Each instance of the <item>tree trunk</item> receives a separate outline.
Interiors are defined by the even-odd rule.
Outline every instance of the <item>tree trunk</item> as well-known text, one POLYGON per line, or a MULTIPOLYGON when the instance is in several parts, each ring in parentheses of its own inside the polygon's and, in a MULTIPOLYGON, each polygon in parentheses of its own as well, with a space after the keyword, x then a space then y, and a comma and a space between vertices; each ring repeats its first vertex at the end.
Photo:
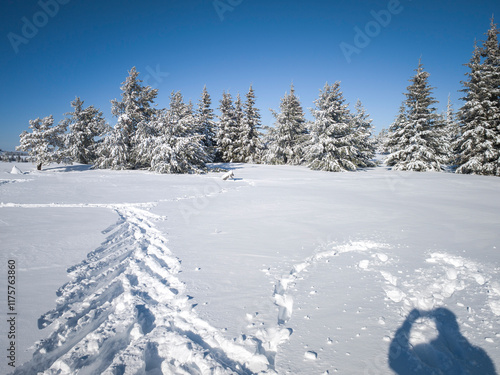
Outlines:
POLYGON ((37 170, 41 171, 42 169, 42 163, 39 163, 37 166, 37 170))

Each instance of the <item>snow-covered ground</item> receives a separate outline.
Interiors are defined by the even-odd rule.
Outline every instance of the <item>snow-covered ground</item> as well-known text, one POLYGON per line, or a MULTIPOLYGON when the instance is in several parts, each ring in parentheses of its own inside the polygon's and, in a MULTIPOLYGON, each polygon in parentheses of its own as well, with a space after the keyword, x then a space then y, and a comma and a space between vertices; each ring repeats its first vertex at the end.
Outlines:
POLYGON ((8 344, 7 286, 8 260, 16 260, 16 369, 18 374, 164 374, 286 373, 295 374, 494 374, 500 367, 500 181, 495 177, 389 171, 383 167, 352 173, 315 172, 302 167, 231 164, 235 179, 222 181, 223 172, 200 175, 161 175, 140 171, 93 171, 84 166, 52 166, 39 173, 29 164, 16 164, 24 174, 11 173, 14 164, 0 163, 0 291, 0 323, 1 373, 13 372, 5 360, 8 344))

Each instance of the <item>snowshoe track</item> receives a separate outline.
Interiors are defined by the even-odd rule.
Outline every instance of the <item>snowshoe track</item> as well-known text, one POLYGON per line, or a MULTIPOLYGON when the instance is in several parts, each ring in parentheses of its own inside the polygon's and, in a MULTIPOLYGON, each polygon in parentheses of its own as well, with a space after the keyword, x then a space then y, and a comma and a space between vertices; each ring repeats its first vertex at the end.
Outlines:
POLYGON ((153 222, 161 218, 139 207, 130 205, 108 206, 119 214, 118 222, 105 231, 108 236, 101 246, 89 254, 86 260, 68 270, 72 280, 59 289, 55 308, 39 318, 39 328, 52 327, 52 332, 47 339, 39 342, 32 360, 16 370, 14 374, 40 373, 51 374, 251 374, 262 372, 274 372, 266 355, 251 352, 245 347, 225 338, 220 331, 198 317, 193 310, 185 291, 185 285, 176 277, 180 270, 180 262, 168 249, 166 240, 154 226, 153 222))

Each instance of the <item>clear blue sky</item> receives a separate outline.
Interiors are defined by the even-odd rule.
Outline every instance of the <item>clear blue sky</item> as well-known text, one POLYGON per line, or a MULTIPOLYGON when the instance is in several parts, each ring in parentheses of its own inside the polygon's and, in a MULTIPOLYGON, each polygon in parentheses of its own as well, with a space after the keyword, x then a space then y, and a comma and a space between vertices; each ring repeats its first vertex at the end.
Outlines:
POLYGON ((397 112, 420 56, 429 74, 439 109, 443 111, 449 92, 456 110, 461 106, 459 89, 476 39, 483 40, 493 13, 500 22, 500 2, 496 0, 419 0, 362 1, 342 0, 218 0, 233 9, 217 13, 212 0, 59 0, 65 4, 43 10, 42 4, 49 4, 57 0, 2 0, 0 7, 0 88, 0 149, 11 150, 18 144, 20 132, 29 128, 28 120, 53 114, 57 122, 71 109, 70 102, 77 96, 101 109, 112 126, 117 121, 110 114, 110 99, 120 98, 120 86, 134 65, 149 84, 159 89, 158 107, 166 107, 171 90, 181 90, 186 100, 197 102, 204 84, 212 95, 213 107, 217 108, 223 90, 244 95, 253 83, 264 125, 274 124, 269 108, 278 109, 281 98, 293 82, 309 119, 309 111, 326 81, 332 83, 339 80, 345 97, 352 107, 360 98, 378 130, 389 126, 397 112), (377 27, 372 13, 392 10, 391 19, 382 18, 383 25, 377 27), (371 34, 370 41, 355 40, 357 27, 371 34), (341 48, 342 43, 358 49, 348 60, 341 48), (26 20, 35 24, 35 31, 26 26, 26 20))

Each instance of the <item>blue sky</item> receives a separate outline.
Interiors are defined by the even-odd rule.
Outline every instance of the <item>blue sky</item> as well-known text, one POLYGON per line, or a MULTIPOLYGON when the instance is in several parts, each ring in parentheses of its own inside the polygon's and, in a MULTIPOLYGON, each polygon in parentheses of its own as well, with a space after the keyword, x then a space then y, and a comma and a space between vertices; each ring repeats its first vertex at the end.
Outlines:
POLYGON ((484 40, 493 13, 500 21, 500 2, 496 0, 467 1, 463 0, 396 0, 384 1, 320 0, 299 1, 283 0, 218 0, 219 12, 211 0, 21 0, 2 0, 0 7, 0 149, 11 150, 18 144, 20 132, 28 129, 30 119, 53 114, 57 122, 71 109, 70 102, 77 96, 101 109, 112 126, 116 121, 110 113, 110 99, 120 98, 120 86, 134 65, 148 83, 159 90, 158 107, 167 107, 170 92, 180 90, 187 100, 197 102, 205 84, 216 108, 224 90, 244 95, 253 83, 264 126, 275 122, 268 108, 278 109, 281 98, 293 82, 309 120, 309 111, 325 82, 339 81, 345 97, 352 107, 359 97, 372 119, 377 131, 390 125, 397 112, 420 57, 430 77, 439 110, 444 110, 449 93, 457 110, 461 105, 460 83, 468 69, 462 65, 470 60, 474 39, 484 40), (346 57, 341 47, 348 45, 357 50, 346 57), (368 39, 358 36, 358 29, 368 34, 368 39), (374 14, 380 14, 378 22, 374 14))

